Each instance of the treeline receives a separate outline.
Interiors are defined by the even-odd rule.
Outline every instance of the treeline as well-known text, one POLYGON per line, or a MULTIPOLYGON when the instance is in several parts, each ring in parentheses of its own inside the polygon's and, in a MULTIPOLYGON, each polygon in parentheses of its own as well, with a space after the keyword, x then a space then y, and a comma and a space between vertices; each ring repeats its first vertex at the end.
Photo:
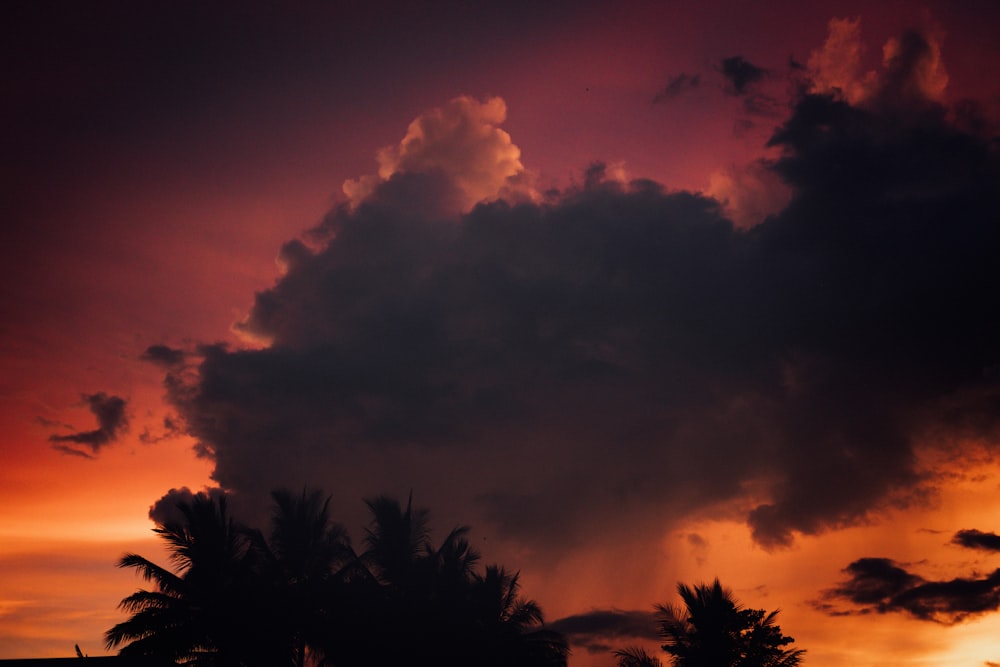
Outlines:
POLYGON ((125 655, 154 655, 196 667, 265 667, 322 664, 334 667, 384 667, 401 665, 565 667, 569 650, 563 636, 545 628, 540 606, 521 595, 517 574, 495 564, 479 568, 480 555, 468 544, 466 527, 455 528, 436 547, 429 538, 428 513, 384 496, 365 501, 372 515, 361 554, 352 549, 346 531, 329 516, 328 500, 320 491, 296 493, 274 492, 274 509, 269 534, 238 524, 229 514, 225 497, 195 496, 192 501, 179 503, 180 520, 166 522, 155 529, 168 548, 172 569, 164 568, 135 553, 122 556, 118 566, 134 570, 156 586, 127 596, 119 606, 131 616, 106 632, 106 645, 125 655))

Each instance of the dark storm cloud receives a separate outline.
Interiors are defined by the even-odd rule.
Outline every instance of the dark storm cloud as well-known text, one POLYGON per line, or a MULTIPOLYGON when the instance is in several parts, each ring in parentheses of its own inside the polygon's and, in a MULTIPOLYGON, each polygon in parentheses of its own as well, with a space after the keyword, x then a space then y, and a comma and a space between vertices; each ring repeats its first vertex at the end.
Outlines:
MULTIPOLYGON (((721 87, 725 94, 742 98, 743 106, 746 113, 754 115, 774 115, 778 107, 778 101, 760 92, 758 84, 767 77, 768 71, 754 65, 740 56, 723 59, 715 69, 725 79, 721 87)), ((653 105, 666 102, 702 87, 702 78, 700 74, 681 73, 669 78, 665 86, 656 93, 652 100, 653 105)))
POLYGON ((987 533, 974 529, 958 531, 953 538, 952 543, 969 548, 990 551, 1000 551, 1000 536, 992 532, 987 533))
POLYGON ((549 628, 561 633, 568 639, 572 646, 585 648, 588 652, 595 653, 606 652, 612 649, 611 643, 616 645, 632 643, 636 640, 658 640, 657 623, 654 613, 636 610, 628 611, 613 609, 611 610, 596 610, 559 619, 549 624, 549 628))
POLYGON ((750 92, 753 87, 767 76, 767 70, 754 65, 740 55, 723 59, 719 65, 719 70, 727 82, 726 91, 734 95, 744 95, 750 92))
POLYGON ((84 394, 82 398, 98 421, 98 428, 90 431, 81 431, 65 435, 53 435, 48 438, 54 448, 65 453, 89 458, 98 453, 101 448, 113 441, 127 428, 126 401, 118 396, 110 396, 103 392, 88 395, 84 394), (89 448, 90 452, 71 445, 80 445, 89 448))
POLYGON ((851 563, 844 571, 849 577, 847 581, 825 593, 825 601, 841 600, 853 604, 853 609, 842 613, 905 613, 922 620, 953 624, 1000 608, 1000 569, 984 577, 956 578, 945 581, 929 581, 909 572, 893 561, 883 558, 864 558, 851 563))
POLYGON ((745 113, 752 116, 777 116, 782 105, 774 98, 761 92, 759 83, 769 76, 769 71, 751 63, 741 56, 734 56, 722 60, 718 68, 724 79, 723 91, 728 95, 736 96, 742 99, 742 105, 745 113))
POLYGON ((681 73, 675 76, 670 77, 663 89, 658 92, 652 100, 653 104, 661 103, 674 98, 686 92, 697 89, 700 85, 701 81, 700 75, 694 74, 681 73))
MULTIPOLYGON (((273 288, 260 292, 242 329, 272 343, 262 350, 206 346, 194 379, 177 371, 167 376, 171 399, 225 488, 263 496, 275 486, 321 485, 345 508, 374 493, 415 491, 428 507, 462 507, 462 523, 482 519, 493 535, 570 550, 601 524, 611 533, 632 522, 684 516, 690 510, 736 499, 753 504, 748 519, 757 541, 768 548, 789 544, 795 533, 813 534, 862 521, 883 508, 919 501, 933 479, 918 468, 914 449, 925 433, 955 433, 989 439, 996 435, 998 388, 981 373, 1000 359, 1000 317, 992 285, 1000 284, 998 157, 987 142, 953 128, 942 109, 928 102, 912 115, 807 94, 771 140, 783 154, 772 167, 794 190, 788 207, 751 229, 735 230, 715 201, 648 182, 612 183, 591 169, 583 187, 553 194, 543 203, 491 203, 458 217, 433 204, 453 190, 442 172, 395 173, 356 208, 340 205, 311 233, 312 248, 293 240, 281 252, 287 272, 273 288)), ((757 74, 737 61, 733 80, 745 90, 757 74)))
POLYGON ((153 522, 160 526, 174 522, 181 522, 184 518, 177 506, 182 503, 190 504, 198 497, 211 497, 217 500, 224 495, 220 489, 212 489, 207 491, 193 492, 187 487, 172 488, 150 507, 148 515, 153 522))
POLYGON ((906 487, 916 484, 912 445, 922 405, 931 410, 922 421, 943 420, 950 428, 986 431, 995 437, 995 419, 988 416, 998 394, 981 379, 981 368, 999 353, 990 339, 999 326, 997 316, 987 312, 992 299, 981 280, 997 278, 988 258, 1000 238, 997 220, 997 155, 983 142, 954 130, 943 121, 943 110, 929 105, 913 116, 865 111, 824 96, 807 96, 771 141, 787 151, 774 168, 798 192, 785 212, 755 232, 766 245, 794 262, 775 264, 784 302, 782 335, 793 334, 813 349, 826 349, 827 362, 838 358, 841 368, 820 369, 799 420, 792 415, 782 423, 802 445, 785 453, 791 461, 806 456, 817 458, 790 464, 791 473, 777 489, 778 504, 755 509, 750 520, 758 534, 775 536, 774 522, 805 526, 824 502, 817 486, 834 479, 851 480, 854 499, 864 505, 891 486, 906 487), (959 413, 946 417, 931 398, 936 390, 956 396, 959 413), (875 468, 848 471, 854 464, 836 454, 840 442, 875 468), (824 475, 818 467, 831 465, 824 475))
POLYGON ((142 360, 149 361, 158 365, 166 367, 176 366, 182 364, 185 360, 185 354, 183 350, 175 349, 165 345, 157 344, 147 348, 141 356, 142 360))

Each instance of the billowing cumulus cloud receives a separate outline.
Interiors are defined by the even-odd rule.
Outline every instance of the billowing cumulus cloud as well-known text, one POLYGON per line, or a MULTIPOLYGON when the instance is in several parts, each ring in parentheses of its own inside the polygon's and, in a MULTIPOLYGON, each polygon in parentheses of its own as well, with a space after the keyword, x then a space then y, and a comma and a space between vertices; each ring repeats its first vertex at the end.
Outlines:
POLYGON ((820 603, 819 607, 833 614, 864 613, 905 613, 917 619, 947 624, 957 623, 1000 608, 1000 569, 985 576, 974 575, 968 578, 957 578, 941 581, 929 581, 908 571, 898 563, 886 558, 863 558, 852 563, 844 570, 849 579, 824 593, 825 603, 820 603), (851 608, 843 611, 832 605, 831 601, 843 601, 851 604, 851 608))
POLYGON ((910 29, 900 37, 890 39, 883 48, 883 66, 885 71, 877 94, 892 97, 891 101, 897 104, 906 104, 921 100, 940 100, 947 85, 948 77, 941 60, 940 46, 936 40, 930 36, 910 29))
POLYGON ((875 75, 874 71, 863 75, 859 74, 863 49, 860 31, 860 18, 844 19, 834 18, 829 22, 827 39, 822 47, 812 53, 807 62, 812 92, 823 94, 837 94, 847 101, 856 104, 864 99, 875 75))
POLYGON ((1000 271, 992 250, 1000 246, 997 155, 989 144, 950 125, 940 106, 912 117, 830 95, 804 94, 771 140, 782 156, 769 166, 791 191, 788 204, 753 228, 736 228, 716 199, 667 189, 651 181, 612 182, 593 169, 583 185, 536 200, 495 198, 520 169, 510 138, 496 130, 504 104, 460 99, 415 121, 403 143, 380 157, 384 169, 311 232, 311 245, 291 240, 281 252, 287 272, 273 287, 258 294, 242 330, 270 343, 260 350, 203 347, 198 368, 170 371, 169 396, 224 488, 263 499, 273 487, 324 486, 348 512, 373 493, 413 493, 422 506, 447 509, 492 536, 567 554, 595 533, 608 540, 639 522, 656 532, 708 507, 743 512, 759 544, 769 548, 790 544, 796 534, 813 534, 872 519, 884 509, 919 501, 934 483, 933 471, 920 468, 917 449, 953 432, 995 443, 1000 388, 982 372, 1000 361, 1000 313, 991 306, 1000 271))
POLYGON ((423 113, 410 124, 404 137, 398 145, 385 147, 377 152, 378 174, 344 182, 343 190, 355 206, 396 175, 437 175, 443 177, 450 187, 447 193, 438 191, 434 204, 441 210, 451 212, 467 210, 477 203, 504 197, 524 197, 532 195, 529 177, 520 160, 520 149, 512 143, 510 135, 499 127, 506 118, 506 103, 496 96, 481 102, 465 95, 452 100, 445 106, 423 113))
POLYGON ((789 188, 772 168, 771 164, 765 161, 757 161, 740 168, 734 166, 711 173, 705 193, 719 201, 723 206, 726 214, 737 227, 748 228, 764 221, 768 216, 776 214, 786 207, 791 196, 789 188))
POLYGON ((860 18, 848 19, 831 19, 829 26, 829 35, 823 46, 812 53, 808 61, 811 91, 820 94, 832 94, 854 105, 889 107, 898 110, 924 102, 940 100, 948 82, 948 77, 942 62, 939 40, 929 33, 911 30, 888 40, 884 46, 881 70, 860 71, 863 49, 860 18))
POLYGON ((90 458, 98 453, 102 447, 114 441, 128 426, 125 399, 101 392, 88 395, 84 394, 82 398, 90 411, 97 418, 98 426, 95 430, 80 431, 64 435, 51 435, 49 440, 54 448, 67 454, 90 458))

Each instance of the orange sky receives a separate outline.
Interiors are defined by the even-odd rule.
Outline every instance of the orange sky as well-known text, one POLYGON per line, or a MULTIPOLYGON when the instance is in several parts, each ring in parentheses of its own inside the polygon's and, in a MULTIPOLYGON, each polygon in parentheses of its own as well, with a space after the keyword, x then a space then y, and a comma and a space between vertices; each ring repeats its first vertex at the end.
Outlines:
MULTIPOLYGON (((684 8, 636 3, 491 4, 483 9, 350 6, 338 12, 312 5, 274 17, 253 3, 236 15, 181 3, 170 16, 128 12, 112 1, 90 11, 66 3, 17 9, 5 31, 4 53, 15 66, 7 91, 4 200, 9 214, 0 279, 0 453, 0 658, 72 656, 74 643, 91 655, 104 654, 102 633, 121 618, 114 605, 141 583, 113 565, 124 550, 163 558, 150 530, 149 507, 172 489, 225 485, 253 496, 261 449, 240 450, 218 435, 225 462, 196 457, 193 445, 206 434, 179 421, 202 413, 164 395, 165 368, 142 358, 149 346, 164 345, 198 359, 200 345, 225 342, 231 351, 260 346, 232 328, 241 321, 294 347, 313 332, 267 319, 254 294, 282 284, 278 251, 346 200, 342 183, 377 173, 376 150, 393 146, 399 175, 443 173, 450 185, 493 156, 516 146, 523 171, 499 194, 537 203, 558 188, 557 209, 583 187, 588 164, 605 161, 606 181, 651 178, 670 192, 688 190, 731 199, 726 213, 742 228, 782 210, 790 192, 752 162, 780 152, 763 144, 789 117, 797 72, 827 40, 830 18, 857 18, 863 46, 857 81, 873 70, 887 82, 883 43, 914 27, 938 47, 948 87, 932 101, 954 109, 961 99, 976 98, 986 118, 1000 119, 998 12, 991 2, 777 3, 768 6, 734 0, 684 8), (483 125, 474 161, 452 135, 406 149, 407 127, 468 96, 456 115, 476 123, 494 95, 506 112, 483 125), (100 392, 126 399, 127 424, 104 445, 74 457, 49 438, 83 433, 98 427, 83 397, 100 392), (738 56, 764 73, 743 89, 723 71, 723 60, 738 56), (653 102, 681 74, 699 82, 653 102)), ((733 473, 734 489, 716 489, 700 457, 678 462, 668 451, 637 463, 622 438, 654 442, 661 432, 630 433, 621 423, 573 416, 582 404, 654 427, 673 419, 669 434, 703 438, 741 433, 723 419, 712 433, 695 428, 702 406, 693 403, 652 415, 639 387, 592 396, 587 388, 550 401, 542 384, 525 402, 553 417, 526 433, 520 422, 492 421, 494 443, 509 435, 522 440, 469 455, 439 480, 423 469, 451 462, 449 445, 424 451, 419 442, 360 456, 357 469, 337 470, 293 448, 275 453, 275 481, 304 469, 330 488, 356 541, 361 537, 362 495, 417 489, 441 534, 451 523, 470 522, 489 556, 521 570, 524 588, 554 620, 598 610, 645 610, 672 599, 675 583, 721 579, 749 606, 781 610, 780 625, 806 651, 807 665, 979 665, 1000 660, 996 609, 949 626, 902 613, 831 615, 816 606, 823 601, 856 611, 846 600, 822 597, 849 578, 843 569, 860 558, 887 558, 928 581, 987 575, 1000 566, 1000 553, 957 546, 951 539, 959 529, 998 530, 996 441, 935 430, 950 422, 899 408, 899 417, 930 424, 911 445, 920 482, 904 482, 907 498, 879 495, 861 510, 819 520, 811 534, 791 518, 792 545, 768 549, 752 536, 747 513, 780 494, 780 464, 733 473), (525 514, 568 521, 564 527, 519 526, 514 505, 488 504, 488 473, 552 445, 552 456, 503 480, 540 504, 525 514), (606 447, 574 450, 575 439, 606 427, 606 447), (570 489, 601 489, 581 496, 579 514, 563 508, 570 489), (663 466, 662 489, 648 489, 655 467, 663 466)), ((762 434, 782 409, 740 377, 726 407, 762 434)), ((787 387, 816 370, 807 352, 787 361, 787 387)), ((570 666, 613 665, 611 656, 576 647, 570 666)), ((385 174, 372 182, 371 201, 390 201, 385 174)), ((320 424, 307 433, 348 437, 339 425, 320 424)), ((727 374, 707 378, 705 392, 724 392, 727 374)), ((933 407, 957 406, 969 395, 955 391, 933 407)), ((869 90, 858 108, 874 109, 885 101, 869 90)), ((851 480, 829 493, 851 497, 851 480)))

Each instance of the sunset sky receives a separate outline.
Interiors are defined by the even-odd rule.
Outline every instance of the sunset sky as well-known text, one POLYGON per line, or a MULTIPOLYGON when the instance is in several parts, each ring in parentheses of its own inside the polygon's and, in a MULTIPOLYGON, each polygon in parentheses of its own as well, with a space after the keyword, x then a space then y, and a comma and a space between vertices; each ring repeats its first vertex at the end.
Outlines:
POLYGON ((675 585, 720 580, 750 607, 782 610, 778 620, 813 667, 1000 665, 1000 143, 1000 5, 993 0, 849 2, 421 2, 241 3, 16 2, 4 6, 0 301, 0 658, 104 654, 103 632, 123 618, 116 603, 144 583, 114 565, 125 550, 164 560, 149 515, 192 493, 222 487, 242 517, 259 524, 273 488, 323 487, 358 545, 366 517, 362 499, 386 492, 430 508, 438 536, 467 523, 484 558, 521 570, 524 588, 572 643, 571 667, 611 667, 616 646, 657 644, 645 627, 654 603, 675 601, 675 585))

